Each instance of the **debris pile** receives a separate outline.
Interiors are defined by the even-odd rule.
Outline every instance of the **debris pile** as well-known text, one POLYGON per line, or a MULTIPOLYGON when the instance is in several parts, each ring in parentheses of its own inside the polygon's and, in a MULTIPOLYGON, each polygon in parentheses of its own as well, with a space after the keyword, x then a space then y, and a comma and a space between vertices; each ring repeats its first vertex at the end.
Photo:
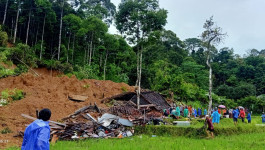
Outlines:
MULTIPOLYGON (((62 119, 65 123, 54 122, 56 121, 50 121, 51 135, 53 143, 58 139, 63 140, 79 139, 90 138, 100 138, 115 137, 119 138, 128 137, 132 136, 134 132, 133 127, 133 120, 126 119, 113 114, 109 114, 108 112, 113 112, 117 114, 123 114, 124 118, 126 115, 141 114, 137 109, 131 108, 129 106, 117 107, 113 107, 105 109, 101 109, 96 105, 91 105, 83 107, 67 117, 62 119)), ((24 114, 21 115, 24 117, 33 120, 38 119, 24 114)), ((22 135, 21 133, 18 135, 22 135)))

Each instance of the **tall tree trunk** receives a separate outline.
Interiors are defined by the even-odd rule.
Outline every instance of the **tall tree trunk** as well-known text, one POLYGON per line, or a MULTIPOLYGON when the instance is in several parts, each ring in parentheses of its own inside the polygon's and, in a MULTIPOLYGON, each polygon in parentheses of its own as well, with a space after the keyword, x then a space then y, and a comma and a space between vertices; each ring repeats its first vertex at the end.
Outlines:
POLYGON ((106 77, 105 79, 106 75, 106 68, 108 56, 108 51, 107 49, 106 53, 104 65, 104 74, 103 78, 105 81, 106 77))
POLYGON ((41 45, 40 56, 40 61, 42 58, 43 44, 43 41, 45 29, 46 15, 45 13, 43 24, 42 33, 41 45))
POLYGON ((5 11, 4 12, 4 16, 2 24, 4 25, 5 23, 7 11, 8 5, 8 0, 6 0, 5 11))
POLYGON ((39 25, 39 22, 38 22, 36 35, 35 40, 35 45, 34 43, 35 47, 35 52, 36 50, 36 46, 38 38, 39 25))
POLYGON ((16 41, 17 28, 19 15, 19 10, 21 5, 20 0, 18 0, 18 6, 16 19, 16 23, 14 32, 14 36, 13 43, 17 42, 16 41))
POLYGON ((60 24, 59 38, 58 52, 58 61, 60 59, 60 55, 61 41, 62 27, 62 22, 63 14, 64 0, 63 0, 61 10, 60 24))
POLYGON ((73 36, 73 44, 72 48, 73 46, 72 51, 72 62, 74 65, 74 55, 75 41, 75 33, 73 36))
POLYGON ((90 50, 90 46, 91 45, 87 44, 87 49, 86 60, 86 64, 90 63, 89 62, 89 58, 90 50))
POLYGON ((13 39, 13 33, 14 21, 12 16, 12 20, 11 31, 11 39, 13 39))
POLYGON ((92 55, 93 41, 93 31, 92 34, 90 43, 90 47, 89 60, 89 67, 91 65, 92 55))
POLYGON ((30 24, 31 18, 31 11, 32 7, 31 5, 30 9, 28 21, 27 27, 26 38, 26 42, 25 42, 27 46, 28 40, 28 36, 30 24))
POLYGON ((67 55, 67 64, 69 61, 69 56, 70 42, 71 33, 70 31, 68 42, 67 55))
POLYGON ((210 41, 208 44, 207 50, 208 49, 207 61, 206 63, 209 68, 209 94, 208 92, 209 96, 208 94, 209 100, 208 112, 209 116, 211 114, 212 106, 212 68, 210 62, 210 41))

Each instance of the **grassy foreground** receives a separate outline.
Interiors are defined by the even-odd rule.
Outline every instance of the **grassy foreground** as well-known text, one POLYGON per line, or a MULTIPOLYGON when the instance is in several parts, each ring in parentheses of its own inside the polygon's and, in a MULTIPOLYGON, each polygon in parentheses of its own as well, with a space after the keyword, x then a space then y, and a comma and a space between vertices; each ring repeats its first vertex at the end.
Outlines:
MULTIPOLYGON (((152 132, 145 131, 142 135, 138 134, 130 138, 118 139, 91 139, 76 141, 59 141, 55 144, 51 146, 51 150, 113 150, 111 149, 120 150, 132 150, 136 149, 143 150, 165 150, 169 149, 186 150, 213 150, 211 149, 218 150, 260 150, 264 149, 265 145, 265 136, 264 127, 258 128, 255 127, 255 124, 261 124, 261 118, 257 116, 253 117, 252 124, 243 123, 239 121, 239 123, 237 127, 234 126, 232 119, 222 119, 219 125, 215 125, 216 132, 217 136, 213 139, 200 138, 197 136, 177 136, 173 134, 167 134, 166 132, 178 134, 181 131, 185 129, 177 127, 150 126, 148 128, 152 129, 152 132), (152 137, 152 134, 160 135, 156 137, 152 137)), ((203 122, 199 121, 195 121, 195 123, 191 125, 190 132, 193 132, 193 129, 197 129, 203 126, 203 122)), ((20 148, 10 148, 7 150, 17 150, 20 148)))
MULTIPOLYGON (((131 138, 121 139, 92 139, 81 141, 60 141, 55 144, 51 146, 51 150, 113 150, 157 150, 166 150, 170 149, 183 150, 251 150, 260 150, 264 149, 265 143, 265 133, 254 133, 252 134, 245 134, 229 136, 223 136, 217 137, 213 139, 201 139, 178 137, 162 137, 140 136, 135 136, 131 138)), ((15 150, 11 148, 10 150, 15 150)))

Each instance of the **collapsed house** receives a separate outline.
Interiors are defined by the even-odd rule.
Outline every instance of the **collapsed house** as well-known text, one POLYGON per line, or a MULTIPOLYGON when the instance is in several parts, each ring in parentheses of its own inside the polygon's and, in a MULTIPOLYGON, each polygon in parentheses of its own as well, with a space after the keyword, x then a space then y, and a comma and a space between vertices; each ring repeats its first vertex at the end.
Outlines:
MULTIPOLYGON (((168 109, 170 106, 167 102, 163 96, 156 92, 152 91, 147 91, 145 92, 141 92, 140 97, 140 108, 149 108, 154 109, 158 111, 162 111, 164 109, 168 109)), ((100 102, 104 103, 108 103, 113 100, 119 101, 123 101, 128 103, 136 107, 137 107, 137 96, 135 92, 127 92, 107 98, 104 99, 100 102)))
MULTIPOLYGON (((66 140, 72 139, 95 138, 117 137, 119 138, 132 136, 134 132, 132 125, 143 125, 158 118, 161 118, 162 114, 162 110, 171 107, 164 98, 163 96, 158 93, 151 91, 142 92, 140 96, 140 110, 137 109, 137 97, 136 93, 132 92, 127 92, 104 99, 100 102, 107 104, 111 102, 116 101, 109 107, 103 108, 99 108, 96 104, 92 105, 92 104, 85 106, 77 110, 73 113, 62 119, 63 123, 56 122, 54 121, 50 121, 51 133, 52 141, 56 141, 57 139, 66 140)), ((77 102, 81 102, 87 99, 85 96, 71 95, 67 98, 77 102)), ((22 115, 23 117, 34 120, 38 119, 24 114, 23 114, 22 115)), ((23 136, 23 132, 19 132, 18 136, 23 136)))

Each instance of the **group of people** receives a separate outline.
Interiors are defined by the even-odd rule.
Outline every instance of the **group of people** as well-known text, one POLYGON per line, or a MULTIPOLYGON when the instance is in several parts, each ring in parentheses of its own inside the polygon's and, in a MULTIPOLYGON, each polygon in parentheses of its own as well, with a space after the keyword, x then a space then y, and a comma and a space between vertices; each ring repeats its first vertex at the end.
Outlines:
POLYGON ((207 110, 205 108, 204 110, 200 108, 196 109, 191 106, 178 106, 174 105, 174 106, 168 109, 164 109, 163 112, 166 117, 170 116, 175 119, 177 119, 181 116, 183 116, 185 118, 196 117, 194 118, 198 117, 201 117, 206 115, 207 114, 207 110))

